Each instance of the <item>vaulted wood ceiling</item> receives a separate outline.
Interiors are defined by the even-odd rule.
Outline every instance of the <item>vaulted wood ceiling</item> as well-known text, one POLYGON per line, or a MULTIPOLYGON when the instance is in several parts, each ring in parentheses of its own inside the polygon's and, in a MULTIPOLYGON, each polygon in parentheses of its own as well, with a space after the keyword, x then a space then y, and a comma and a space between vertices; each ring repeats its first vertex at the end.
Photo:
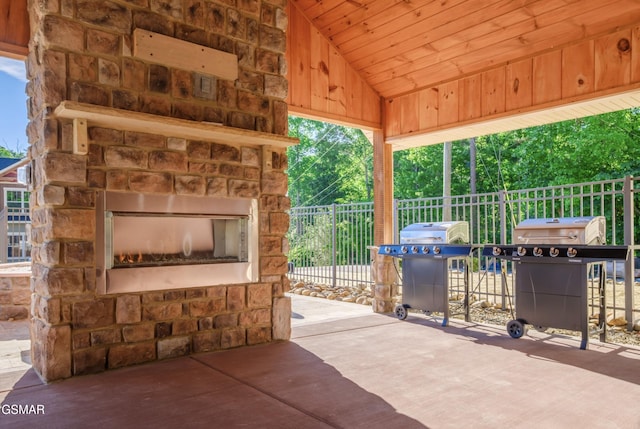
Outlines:
POLYGON ((460 77, 477 73, 500 64, 512 62, 572 43, 577 39, 593 37, 623 26, 640 23, 639 1, 620 0, 616 1, 598 0, 579 1, 573 0, 304 0, 292 0, 317 29, 331 42, 353 68, 383 97, 390 98, 460 77))
POLYGON ((640 0, 290 0, 290 46, 289 52, 290 110, 295 114, 336 120, 341 118, 354 125, 371 126, 379 121, 388 141, 397 149, 474 136, 543 123, 639 105, 640 95, 640 0), (363 99, 372 104, 367 89, 382 97, 382 115, 369 106, 370 114, 354 105, 353 99, 363 99), (354 75, 359 76, 365 89, 353 89, 354 75), (346 64, 344 71, 338 57, 346 64))

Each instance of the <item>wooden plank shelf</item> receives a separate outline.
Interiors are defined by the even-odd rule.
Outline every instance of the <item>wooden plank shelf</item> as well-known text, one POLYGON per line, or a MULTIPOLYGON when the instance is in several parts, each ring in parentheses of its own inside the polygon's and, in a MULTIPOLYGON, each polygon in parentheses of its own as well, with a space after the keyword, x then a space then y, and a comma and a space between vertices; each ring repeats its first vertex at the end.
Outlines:
POLYGON ((64 101, 54 110, 54 115, 59 118, 70 119, 83 119, 87 121, 87 126, 97 126, 126 131, 130 131, 196 140, 211 141, 226 144, 247 144, 276 147, 282 148, 298 144, 298 139, 280 135, 224 126, 217 123, 193 121, 95 105, 70 101, 64 101))

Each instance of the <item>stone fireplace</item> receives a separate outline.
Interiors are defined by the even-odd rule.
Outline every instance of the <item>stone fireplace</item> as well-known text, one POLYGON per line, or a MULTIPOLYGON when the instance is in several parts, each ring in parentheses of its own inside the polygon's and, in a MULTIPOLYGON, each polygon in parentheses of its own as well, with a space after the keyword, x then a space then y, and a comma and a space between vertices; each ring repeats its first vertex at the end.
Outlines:
POLYGON ((34 369, 47 381, 190 354, 289 339, 291 306, 283 291, 288 290, 285 232, 288 228, 287 168, 286 147, 297 142, 287 137, 285 38, 287 0, 160 0, 128 1, 71 0, 30 2, 31 30, 30 54, 27 62, 30 123, 28 129, 32 175, 32 358, 34 369))

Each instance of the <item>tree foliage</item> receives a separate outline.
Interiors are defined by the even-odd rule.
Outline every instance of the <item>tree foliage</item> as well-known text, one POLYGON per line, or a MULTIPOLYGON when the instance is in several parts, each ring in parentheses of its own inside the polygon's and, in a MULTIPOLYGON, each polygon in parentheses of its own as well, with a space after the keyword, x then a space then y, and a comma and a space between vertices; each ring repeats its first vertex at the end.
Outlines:
POLYGON ((3 146, 0 146, 0 157, 5 158, 9 158, 20 159, 25 157, 27 155, 25 154, 26 153, 13 151, 3 146))
MULTIPOLYGON (((480 137, 476 139, 477 160, 476 164, 477 192, 482 193, 506 189, 511 190, 611 179, 640 174, 640 109, 632 109, 480 137)), ((396 198, 409 198, 442 196, 442 144, 397 152, 394 157, 394 185, 396 198)), ((469 140, 454 141, 452 153, 452 195, 470 194, 470 183, 469 140)))
MULTIPOLYGON (((602 180, 640 174, 640 109, 630 109, 611 113, 513 131, 478 137, 476 141, 476 191, 481 193, 602 180)), ((361 131, 326 123, 290 117, 290 135, 300 139, 300 144, 289 148, 289 194, 293 206, 324 205, 336 203, 372 201, 373 152, 371 144, 361 131)), ((400 199, 407 199, 442 196, 443 182, 443 145, 439 144, 394 152, 394 197, 400 199)), ((452 195, 462 195, 471 193, 470 145, 468 139, 452 143, 452 195)))
POLYGON ((373 166, 372 145, 360 130, 296 117, 289 117, 289 136, 300 139, 300 144, 289 148, 288 153, 289 196, 294 206, 322 205, 337 203, 368 201, 372 199, 373 186, 372 173, 373 166))

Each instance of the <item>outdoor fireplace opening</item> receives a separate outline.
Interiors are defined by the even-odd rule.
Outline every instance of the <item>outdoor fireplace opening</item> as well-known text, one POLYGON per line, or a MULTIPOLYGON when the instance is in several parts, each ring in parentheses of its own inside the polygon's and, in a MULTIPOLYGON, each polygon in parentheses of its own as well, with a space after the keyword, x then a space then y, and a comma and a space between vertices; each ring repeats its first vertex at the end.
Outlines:
POLYGON ((107 243, 107 253, 112 255, 110 268, 167 266, 180 265, 248 262, 248 242, 247 238, 248 216, 224 218, 193 215, 173 216, 146 214, 122 214, 107 212, 106 237, 111 239, 111 243, 107 243))
POLYGON ((98 265, 98 288, 101 293, 114 293, 194 287, 227 284, 248 283, 257 281, 258 239, 257 201, 253 199, 196 197, 171 195, 167 196, 112 192, 101 192, 98 201, 98 234, 97 241, 98 265))

